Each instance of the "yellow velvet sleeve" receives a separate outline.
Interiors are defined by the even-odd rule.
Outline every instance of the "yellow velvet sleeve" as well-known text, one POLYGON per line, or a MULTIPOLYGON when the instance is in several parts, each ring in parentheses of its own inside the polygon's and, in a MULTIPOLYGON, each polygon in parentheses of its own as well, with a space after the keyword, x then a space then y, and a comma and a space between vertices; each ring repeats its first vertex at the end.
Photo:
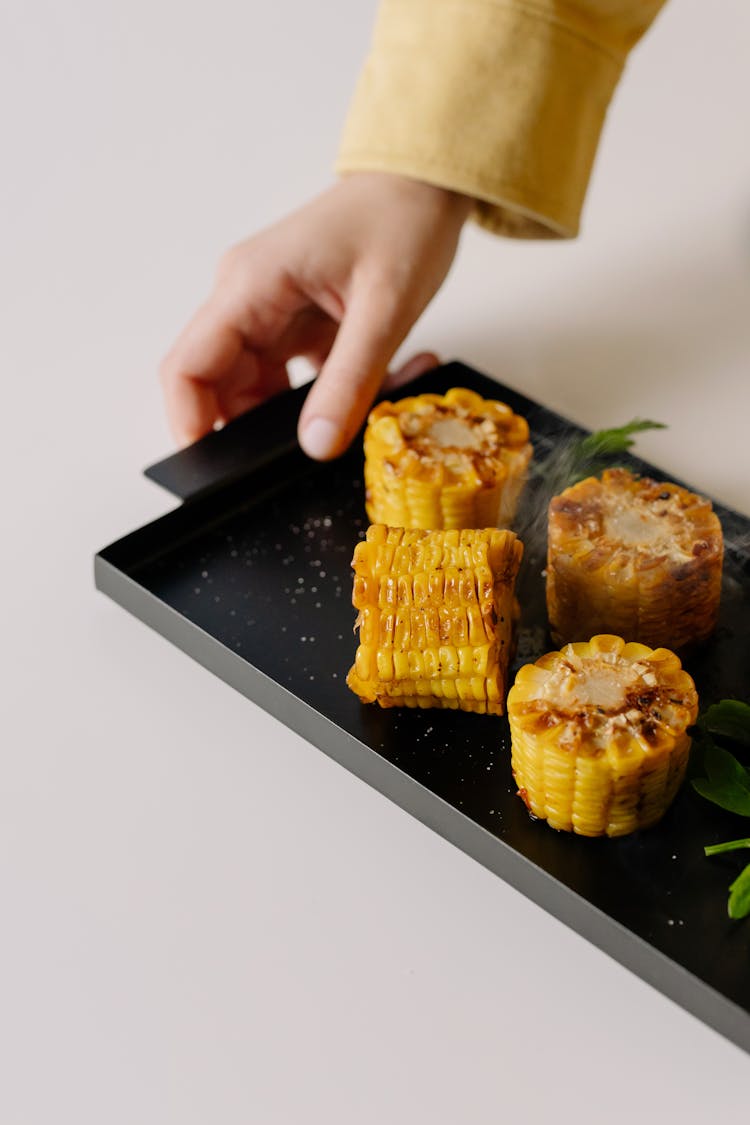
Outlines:
POLYGON ((398 173, 458 191, 476 200, 473 218, 494 232, 517 237, 574 237, 579 230, 580 214, 606 110, 630 50, 662 7, 665 0, 583 0, 579 3, 550 0, 383 0, 377 17, 371 50, 360 77, 344 130, 337 165, 339 174, 362 170, 398 173))

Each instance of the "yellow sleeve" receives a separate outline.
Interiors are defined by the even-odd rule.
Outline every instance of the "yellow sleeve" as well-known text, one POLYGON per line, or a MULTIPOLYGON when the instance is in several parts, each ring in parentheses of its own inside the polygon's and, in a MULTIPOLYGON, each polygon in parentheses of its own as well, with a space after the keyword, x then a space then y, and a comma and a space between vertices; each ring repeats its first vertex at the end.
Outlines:
POLYGON ((663 6, 664 0, 583 0, 574 3, 551 0, 383 0, 378 14, 371 51, 362 72, 347 119, 337 163, 338 173, 366 170, 397 173, 458 191, 476 200, 473 218, 494 232, 517 237, 575 237, 579 228, 580 214, 606 110, 628 53, 663 6))

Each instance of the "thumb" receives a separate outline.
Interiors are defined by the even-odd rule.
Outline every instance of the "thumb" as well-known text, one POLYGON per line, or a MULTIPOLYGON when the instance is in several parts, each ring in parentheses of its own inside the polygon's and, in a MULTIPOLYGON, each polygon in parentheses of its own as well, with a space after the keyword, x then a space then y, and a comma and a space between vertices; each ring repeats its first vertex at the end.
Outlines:
POLYGON ((328 460, 344 452, 362 424, 387 373, 389 361, 408 330, 409 323, 392 287, 359 286, 352 294, 329 356, 309 393, 301 414, 298 431, 301 446, 308 455, 317 460, 328 460))

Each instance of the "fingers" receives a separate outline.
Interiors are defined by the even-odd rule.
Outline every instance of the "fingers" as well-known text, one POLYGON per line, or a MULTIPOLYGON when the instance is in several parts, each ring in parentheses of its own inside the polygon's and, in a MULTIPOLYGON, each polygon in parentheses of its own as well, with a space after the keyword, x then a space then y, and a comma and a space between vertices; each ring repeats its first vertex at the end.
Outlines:
POLYGON ((435 352, 421 352, 413 356, 398 369, 388 374, 384 382, 382 389, 387 392, 393 391, 439 365, 441 361, 435 352))
POLYGON ((230 372, 214 385, 219 415, 222 422, 227 422, 258 405, 266 399, 289 387, 289 381, 286 364, 282 362, 276 363, 254 353, 244 350, 230 372))
POLYGON ((232 324, 213 302, 203 307, 190 323, 162 365, 161 376, 171 426, 179 443, 188 444, 289 386, 285 360, 302 353, 323 367, 300 419, 300 440, 307 454, 322 461, 343 452, 362 423, 382 382, 394 389, 438 363, 434 353, 419 353, 389 376, 388 362, 409 325, 390 289, 380 285, 353 294, 341 326, 316 307, 292 314, 272 345, 256 352, 249 349, 242 330, 232 324))
POLYGON ((314 304, 295 315, 286 329, 266 354, 269 358, 285 363, 292 358, 304 357, 319 371, 322 367, 330 354, 340 323, 314 304))
POLYGON ((209 432, 218 423, 226 422, 289 386, 286 361, 296 355, 308 355, 316 364, 322 365, 330 351, 337 328, 336 322, 295 285, 291 272, 269 265, 266 257, 251 243, 229 252, 223 261, 214 293, 188 325, 161 366, 160 373, 170 425, 179 443, 188 444, 209 432))
POLYGON ((386 374, 389 361, 411 323, 411 319, 400 306, 395 291, 387 285, 369 286, 360 285, 352 294, 328 358, 311 389, 300 417, 299 432, 300 443, 307 454, 317 460, 326 460, 337 456, 344 451, 361 425, 386 374))
POLYGON ((210 304, 203 307, 195 316, 161 365, 160 374, 169 421, 176 439, 181 444, 188 444, 211 430, 216 423, 225 420, 217 392, 217 383, 234 369, 243 355, 243 339, 241 333, 228 322, 219 318, 210 304))
MULTIPOLYGON (((286 384, 286 362, 294 355, 306 355, 322 367, 300 419, 300 442, 309 455, 323 460, 342 453, 364 419, 398 346, 441 283, 453 257, 469 202, 451 193, 403 177, 365 173, 346 178, 298 212, 233 248, 222 261, 212 298, 193 320, 162 365, 161 374, 170 422, 178 440, 189 443, 286 384)), ((400 370, 399 381, 429 367, 433 358, 418 357, 400 370)))
POLYGON ((184 444, 195 440, 212 429, 217 423, 227 421, 288 385, 284 349, 285 335, 309 301, 295 286, 287 272, 268 264, 266 253, 254 241, 237 247, 224 256, 213 294, 188 325, 161 366, 160 373, 170 423, 178 441, 184 444))

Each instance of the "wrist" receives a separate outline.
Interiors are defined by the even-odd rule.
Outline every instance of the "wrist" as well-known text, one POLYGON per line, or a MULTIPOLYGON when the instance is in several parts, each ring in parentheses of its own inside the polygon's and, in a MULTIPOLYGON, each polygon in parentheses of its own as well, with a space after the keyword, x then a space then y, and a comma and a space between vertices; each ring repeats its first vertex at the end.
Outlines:
POLYGON ((460 227, 469 216, 474 204, 472 197, 430 182, 396 173, 373 171, 357 171, 345 175, 341 182, 357 187, 367 193, 391 195, 394 199, 430 210, 436 214, 452 220, 460 227))

